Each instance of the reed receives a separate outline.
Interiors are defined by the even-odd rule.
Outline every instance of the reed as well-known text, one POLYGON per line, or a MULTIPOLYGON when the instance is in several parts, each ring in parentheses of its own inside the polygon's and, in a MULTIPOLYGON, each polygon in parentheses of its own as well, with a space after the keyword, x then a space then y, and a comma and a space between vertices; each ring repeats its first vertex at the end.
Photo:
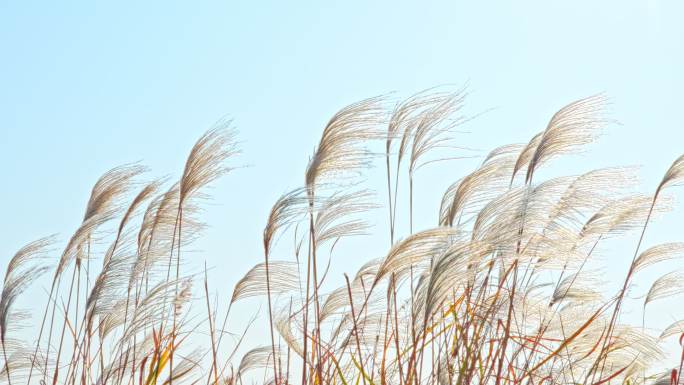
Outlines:
POLYGON ((678 320, 659 332, 646 327, 646 314, 652 302, 684 294, 684 273, 673 268, 684 255, 684 242, 647 245, 649 224, 672 208, 667 192, 684 181, 684 156, 675 160, 651 194, 634 194, 635 171, 625 166, 541 179, 538 171, 557 158, 583 149, 612 121, 604 112, 608 99, 601 94, 574 101, 552 114, 546 127, 527 142, 498 146, 473 170, 451 184, 436 204, 438 220, 433 227, 419 229, 414 218, 416 172, 426 166, 439 168, 444 162, 473 156, 470 149, 455 144, 456 131, 473 119, 464 114, 467 91, 433 88, 392 104, 386 96, 370 98, 340 109, 326 125, 307 166, 303 184, 282 195, 271 207, 263 231, 263 258, 236 281, 232 294, 212 299, 206 264, 201 275, 183 271, 184 249, 196 239, 204 227, 200 215, 207 186, 233 169, 238 147, 231 121, 220 121, 194 144, 178 181, 146 178, 147 169, 136 164, 117 167, 105 173, 94 185, 82 221, 52 264, 54 235, 31 242, 9 259, 0 300, 1 381, 9 384, 118 385, 161 385, 186 384, 227 385, 250 383, 320 385, 326 384, 403 385, 661 384, 680 385, 684 357, 667 357, 665 346, 684 339, 684 320, 678 320), (385 234, 376 234, 366 221, 370 212, 382 204, 366 184, 364 171, 376 162, 385 167, 383 180, 390 244, 386 253, 366 262, 355 274, 332 275, 326 264, 337 263, 336 246, 347 238, 364 235, 384 243, 385 234), (594 268, 609 239, 638 235, 629 266, 617 292, 610 294, 594 268), (246 340, 247 330, 259 319, 255 316, 245 325, 231 325, 229 314, 234 303, 262 296, 267 306, 268 337, 265 346, 246 340), (17 298, 51 269, 45 303, 35 305, 43 317, 33 326, 26 312, 14 308, 17 298), (627 295, 654 265, 667 272, 651 282, 641 298, 627 295), (624 321, 625 303, 639 302, 642 313, 641 326, 624 321), (279 245, 281 259, 272 258, 277 242, 292 238, 292 247, 279 245), (239 331, 230 344, 223 337, 236 327, 239 331), (33 334, 14 330, 30 325, 33 334), (18 335, 35 336, 23 342, 18 335))

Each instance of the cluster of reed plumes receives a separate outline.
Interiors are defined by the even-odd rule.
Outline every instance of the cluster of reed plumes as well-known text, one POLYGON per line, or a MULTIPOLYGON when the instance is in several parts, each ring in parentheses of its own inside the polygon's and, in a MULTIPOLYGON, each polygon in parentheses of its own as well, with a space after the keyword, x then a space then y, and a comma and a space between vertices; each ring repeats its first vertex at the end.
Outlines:
MULTIPOLYGON (((598 169, 583 174, 539 180, 538 170, 557 156, 578 151, 611 121, 604 115, 605 96, 598 95, 576 101, 555 112, 545 128, 526 143, 501 146, 490 152, 476 169, 453 183, 444 193, 435 227, 414 231, 414 176, 422 166, 464 155, 451 141, 456 128, 470 120, 462 113, 465 91, 426 90, 392 106, 386 98, 371 98, 345 107, 330 119, 305 171, 304 184, 279 198, 273 205, 263 230, 263 258, 237 282, 232 295, 221 299, 228 310, 221 316, 210 297, 206 273, 185 274, 182 252, 203 227, 198 216, 204 187, 230 170, 238 150, 230 122, 223 122, 200 138, 191 151, 179 181, 142 181, 143 166, 125 165, 106 172, 94 186, 82 221, 54 264, 50 258, 54 237, 43 238, 20 249, 8 264, 0 305, 0 324, 3 362, 1 380, 10 384, 80 385, 233 384, 257 381, 274 384, 414 385, 431 384, 683 384, 681 360, 674 360, 669 368, 656 368, 664 359, 662 342, 682 336, 684 320, 658 332, 620 321, 628 291, 643 269, 684 256, 684 242, 645 246, 645 234, 651 220, 670 206, 665 191, 684 180, 684 156, 674 161, 651 196, 631 193, 634 176, 631 168, 598 169), (345 238, 369 232, 363 215, 378 205, 359 178, 375 159, 386 166, 390 250, 363 265, 356 274, 335 280, 327 270, 335 246, 345 238), (620 290, 608 297, 599 285, 591 263, 603 241, 632 232, 640 234, 620 290), (255 348, 242 338, 225 338, 232 303, 260 295, 268 305, 269 342, 255 348), (19 340, 28 314, 13 308, 14 301, 30 284, 47 272, 47 298, 30 341, 19 340), (295 242, 280 242, 284 259, 271 259, 277 239, 290 238, 295 242)), ((654 281, 642 304, 680 293, 684 282, 675 271, 654 281)))

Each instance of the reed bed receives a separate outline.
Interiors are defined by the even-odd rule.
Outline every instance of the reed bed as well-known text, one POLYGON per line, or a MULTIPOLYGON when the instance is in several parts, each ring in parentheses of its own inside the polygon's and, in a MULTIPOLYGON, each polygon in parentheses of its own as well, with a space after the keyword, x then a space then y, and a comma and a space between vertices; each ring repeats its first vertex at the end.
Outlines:
POLYGON ((0 380, 9 384, 77 385, 268 384, 418 385, 447 384, 681 384, 682 359, 665 355, 663 345, 684 337, 684 319, 658 331, 624 322, 625 302, 636 300, 628 294, 643 271, 658 265, 669 273, 655 280, 641 299, 644 315, 651 302, 684 293, 683 273, 672 269, 684 255, 684 243, 648 244, 648 225, 673 206, 667 192, 684 181, 684 156, 676 159, 650 194, 633 193, 634 169, 619 167, 586 171, 582 174, 541 179, 538 171, 558 157, 583 150, 611 120, 605 114, 606 96, 597 95, 574 101, 552 115, 546 127, 527 142, 494 148, 473 171, 452 183, 435 205, 440 221, 430 228, 415 228, 414 207, 416 176, 424 166, 443 167, 443 161, 472 155, 453 143, 453 133, 472 118, 462 113, 467 91, 430 89, 395 103, 384 97, 374 97, 344 107, 329 120, 306 168, 302 185, 279 197, 264 220, 263 257, 235 283, 233 293, 221 299, 225 312, 211 299, 207 272, 188 274, 183 268, 184 250, 198 237, 204 226, 199 215, 208 185, 233 170, 239 150, 231 123, 223 120, 195 142, 178 181, 144 179, 145 168, 136 164, 119 166, 105 173, 94 185, 81 223, 60 250, 53 235, 27 244, 8 261, 0 304, 0 333, 3 363, 0 380), (390 245, 386 253, 366 262, 355 274, 332 276, 328 264, 345 257, 330 255, 345 238, 371 233, 366 216, 373 208, 387 213, 390 245), (605 242, 632 233, 639 235, 618 291, 608 295, 593 267, 597 251, 605 242), (236 338, 227 338, 229 330, 242 330, 251 325, 234 325, 228 320, 233 303, 259 296, 267 307, 268 343, 256 347, 239 332, 236 338), (48 282, 37 320, 12 305, 30 284, 48 282), (385 169, 386 185, 383 202, 362 182, 365 169, 375 163, 385 169), (277 241, 285 252, 274 260, 272 253, 277 241))

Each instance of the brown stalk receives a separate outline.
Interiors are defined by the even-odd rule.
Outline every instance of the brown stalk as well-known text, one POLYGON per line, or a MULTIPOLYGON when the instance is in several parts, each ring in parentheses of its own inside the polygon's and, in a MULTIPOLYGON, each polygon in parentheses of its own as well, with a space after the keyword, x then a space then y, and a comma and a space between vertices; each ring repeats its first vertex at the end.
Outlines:
POLYGON ((364 366, 362 356, 361 343, 360 345, 359 334, 360 332, 357 325, 351 289, 351 286, 346 272, 344 275, 348 291, 350 305, 353 322, 353 334, 354 334, 357 346, 358 357, 360 368, 362 372, 361 377, 364 385, 366 384, 366 378, 364 366))
POLYGON ((205 296, 208 315, 208 319, 210 331, 211 344, 212 350, 212 365, 214 377, 214 381, 213 384, 216 385, 218 384, 217 356, 217 351, 216 349, 214 327, 213 325, 211 308, 209 298, 208 284, 206 263, 205 261, 204 278, 204 282, 205 296))

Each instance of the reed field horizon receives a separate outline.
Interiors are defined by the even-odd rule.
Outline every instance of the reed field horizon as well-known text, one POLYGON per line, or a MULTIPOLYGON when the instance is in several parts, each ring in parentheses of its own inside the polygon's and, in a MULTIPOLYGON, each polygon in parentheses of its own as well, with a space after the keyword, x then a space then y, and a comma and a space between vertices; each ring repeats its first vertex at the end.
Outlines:
MULTIPOLYGON (((684 178, 684 155, 672 160, 655 186, 641 192, 636 167, 587 168, 576 174, 549 175, 544 172, 560 159, 588 150, 606 128, 619 124, 608 108, 612 101, 604 94, 589 96, 548 112, 548 123, 533 136, 512 144, 494 142, 486 151, 468 147, 468 126, 490 112, 468 110, 469 87, 439 86, 401 98, 392 94, 368 98, 339 109, 326 123, 296 186, 273 187, 285 191, 276 201, 262 203, 271 209, 263 219, 262 256, 250 256, 252 268, 224 276, 225 266, 209 266, 192 244, 210 225, 203 219, 215 204, 231 197, 213 196, 211 186, 237 172, 251 172, 241 161, 240 132, 231 120, 221 119, 193 145, 177 178, 156 175, 139 162, 117 166, 104 173, 93 186, 79 226, 61 242, 52 234, 27 244, 7 261, 0 308, 0 335, 3 351, 1 380, 10 384, 233 384, 256 383, 289 384, 682 384, 684 313, 665 327, 653 327, 649 309, 668 298, 677 303, 684 292, 682 265, 683 241, 651 242, 649 228, 662 217, 681 214, 672 196, 684 178), (435 224, 415 223, 416 189, 425 170, 439 171, 451 182, 438 200, 418 207, 435 207, 435 224), (366 259, 357 271, 335 268, 342 260, 360 258, 343 247, 354 238, 381 245, 382 253, 366 259), (621 257, 622 280, 608 284, 603 270, 616 238, 630 251, 621 257), (211 269, 225 279, 235 276, 230 293, 216 291, 208 273, 211 269), (30 300, 31 310, 14 305, 32 286, 42 286, 43 295, 30 300), (453 164, 469 159, 477 162, 472 170, 454 176, 453 164), (241 318, 230 313, 244 301, 259 305, 240 308, 241 318), (384 216, 382 233, 368 221, 384 216), (639 315, 625 314, 625 309, 638 309, 639 315), (256 329, 259 341, 246 333, 256 329)), ((228 258, 247 258, 229 252, 228 258)))

